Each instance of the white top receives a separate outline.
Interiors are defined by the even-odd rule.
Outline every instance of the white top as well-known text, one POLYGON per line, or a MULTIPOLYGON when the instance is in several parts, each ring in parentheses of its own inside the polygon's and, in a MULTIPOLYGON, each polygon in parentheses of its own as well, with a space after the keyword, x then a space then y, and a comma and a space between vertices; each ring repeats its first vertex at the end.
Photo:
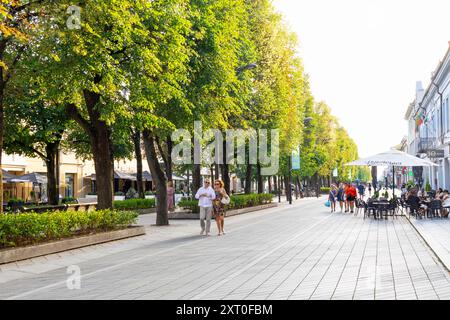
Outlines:
POLYGON ((212 200, 214 200, 216 196, 214 191, 212 187, 208 187, 208 188, 201 187, 197 192, 195 196, 196 199, 199 199, 199 204, 198 202, 199 207, 212 207, 212 200))

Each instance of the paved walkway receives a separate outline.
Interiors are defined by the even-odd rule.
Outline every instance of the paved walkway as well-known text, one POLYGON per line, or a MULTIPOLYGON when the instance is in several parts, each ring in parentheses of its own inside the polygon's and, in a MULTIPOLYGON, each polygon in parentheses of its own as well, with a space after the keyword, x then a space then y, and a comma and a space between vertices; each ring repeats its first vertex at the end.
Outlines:
POLYGON ((450 299, 450 275, 405 217, 376 221, 339 213, 330 214, 324 206, 323 199, 300 199, 291 206, 284 204, 277 208, 227 218, 225 228, 229 232, 224 236, 202 237, 198 235, 199 230, 198 221, 173 221, 170 227, 156 227, 148 225, 154 222, 154 215, 143 216, 142 221, 147 224, 148 234, 141 237, 85 248, 8 265, 0 265, 0 299, 450 299), (67 289, 67 267, 71 265, 79 266, 81 273, 81 289, 67 289))
POLYGON ((450 270, 450 219, 446 218, 440 219, 441 218, 425 219, 416 219, 412 216, 410 220, 413 225, 440 259, 443 264, 450 270))

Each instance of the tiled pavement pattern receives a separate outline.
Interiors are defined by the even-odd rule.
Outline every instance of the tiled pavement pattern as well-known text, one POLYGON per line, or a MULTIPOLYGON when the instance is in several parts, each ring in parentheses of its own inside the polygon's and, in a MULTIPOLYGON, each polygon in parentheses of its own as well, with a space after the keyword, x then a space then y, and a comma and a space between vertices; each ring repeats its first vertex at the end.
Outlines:
MULTIPOLYGON (((227 234, 221 237, 214 236, 207 238, 199 236, 198 221, 179 221, 168 227, 149 227, 147 236, 72 251, 0 267, 0 299, 14 298, 19 299, 450 299, 450 275, 419 235, 404 217, 377 221, 347 214, 336 213, 331 215, 323 205, 324 199, 303 199, 297 201, 290 207, 284 203, 280 207, 228 218, 225 227, 227 234), (66 266, 76 263, 81 269, 81 290, 68 290, 66 283, 67 277, 66 266)), ((153 216, 146 216, 143 221, 151 222, 153 216)))
POLYGON ((446 218, 418 219, 411 217, 410 220, 413 225, 431 247, 441 260, 446 267, 450 270, 450 219, 446 218))

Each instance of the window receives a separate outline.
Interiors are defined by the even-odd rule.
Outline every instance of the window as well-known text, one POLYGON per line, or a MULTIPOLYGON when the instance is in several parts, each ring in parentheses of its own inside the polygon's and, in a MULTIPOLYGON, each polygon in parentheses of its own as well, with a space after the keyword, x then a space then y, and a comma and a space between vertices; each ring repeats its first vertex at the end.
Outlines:
POLYGON ((448 96, 444 101, 444 106, 443 104, 444 112, 444 133, 447 133, 449 130, 450 132, 450 112, 449 107, 450 107, 448 103, 448 96))

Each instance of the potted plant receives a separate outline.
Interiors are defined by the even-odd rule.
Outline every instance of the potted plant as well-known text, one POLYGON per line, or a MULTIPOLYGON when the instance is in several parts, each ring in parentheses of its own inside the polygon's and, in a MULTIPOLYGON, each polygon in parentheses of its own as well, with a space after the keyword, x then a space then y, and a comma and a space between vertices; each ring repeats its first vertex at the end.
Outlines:
POLYGON ((131 188, 133 187, 129 188, 125 195, 126 197, 126 199, 133 199, 138 197, 138 195, 137 191, 133 188, 131 188))
POLYGON ((125 200, 125 193, 121 191, 119 191, 115 193, 114 196, 114 200, 117 201, 121 201, 125 200))
POLYGON ((150 191, 146 191, 144 194, 146 199, 151 199, 155 198, 155 193, 150 191))
POLYGON ((430 181, 427 181, 425 186, 425 190, 427 193, 431 191, 431 186, 429 182, 430 181))

